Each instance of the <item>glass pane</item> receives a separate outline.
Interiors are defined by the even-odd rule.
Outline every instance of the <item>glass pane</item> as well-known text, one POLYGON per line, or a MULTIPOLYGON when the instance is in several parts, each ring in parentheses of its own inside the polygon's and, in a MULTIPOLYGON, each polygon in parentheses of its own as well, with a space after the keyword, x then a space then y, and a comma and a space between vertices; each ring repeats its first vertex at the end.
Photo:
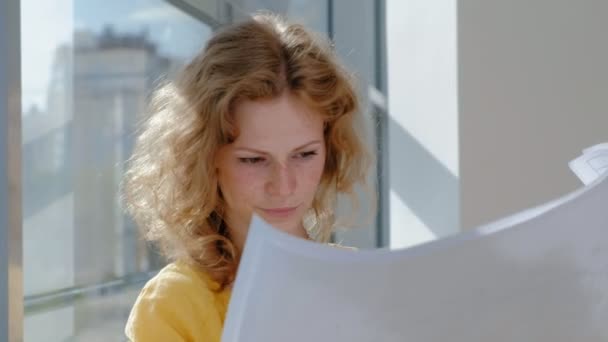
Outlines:
POLYGON ((237 18, 253 13, 260 10, 268 10, 285 15, 291 20, 301 23, 314 30, 321 33, 328 33, 328 0, 237 0, 229 1, 233 6, 234 13, 237 18))
POLYGON ((212 31, 208 26, 162 0, 68 0, 46 1, 22 0, 22 19, 23 138, 24 280, 26 302, 25 341, 112 341, 121 340, 125 319, 141 284, 114 286, 125 278, 160 267, 160 259, 138 238, 135 226, 121 211, 117 192, 126 159, 131 154, 134 125, 145 111, 146 99, 161 77, 169 74, 200 50, 212 31))

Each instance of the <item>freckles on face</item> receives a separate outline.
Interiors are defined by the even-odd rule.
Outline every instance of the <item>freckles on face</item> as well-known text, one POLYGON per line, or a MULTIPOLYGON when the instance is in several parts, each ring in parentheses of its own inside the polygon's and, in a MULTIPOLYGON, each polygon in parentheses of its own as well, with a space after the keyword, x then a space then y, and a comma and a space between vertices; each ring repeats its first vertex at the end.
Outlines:
POLYGON ((287 92, 278 97, 266 100, 245 101, 238 104, 233 114, 240 134, 233 143, 225 146, 220 150, 218 161, 218 177, 220 188, 227 206, 226 213, 230 224, 236 229, 242 230, 248 227, 251 214, 255 213, 276 227, 296 235, 301 235, 303 216, 311 206, 324 170, 326 152, 323 131, 323 120, 320 114, 315 112, 295 96, 287 92))

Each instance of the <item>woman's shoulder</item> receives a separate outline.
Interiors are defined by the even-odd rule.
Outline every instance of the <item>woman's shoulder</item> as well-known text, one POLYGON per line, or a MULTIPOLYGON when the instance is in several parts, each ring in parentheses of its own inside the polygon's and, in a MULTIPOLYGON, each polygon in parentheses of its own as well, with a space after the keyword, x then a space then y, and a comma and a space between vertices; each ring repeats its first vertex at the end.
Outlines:
POLYGON ((199 296, 203 296, 207 294, 212 294, 211 288, 212 284, 211 280, 203 273, 197 270, 192 266, 183 262, 174 262, 167 265, 146 283, 139 295, 139 299, 146 298, 152 298, 157 299, 166 297, 170 297, 190 295, 195 293, 199 296))
POLYGON ((179 299, 183 299, 192 304, 202 304, 206 305, 208 301, 212 301, 217 296, 223 295, 213 290, 217 287, 217 283, 210 278, 206 273, 198 269, 193 265, 181 261, 177 261, 167 265, 145 284, 138 298, 140 301, 146 299, 161 300, 167 298, 176 303, 180 303, 179 299))
POLYGON ((212 290, 213 283, 208 276, 191 265, 184 262, 174 262, 163 268, 158 274, 148 281, 141 291, 131 311, 125 330, 126 334, 132 341, 191 340, 199 340, 196 338, 202 336, 209 340, 214 340, 221 332, 224 310, 223 305, 218 298, 219 294, 212 290))
POLYGON ((202 285, 202 289, 210 289, 213 284, 212 280, 203 272, 197 269, 191 264, 181 261, 177 261, 167 265, 162 269, 151 279, 147 282, 144 288, 150 288, 150 287, 162 289, 166 291, 170 291, 175 288, 182 290, 185 288, 192 288, 200 291, 202 285))

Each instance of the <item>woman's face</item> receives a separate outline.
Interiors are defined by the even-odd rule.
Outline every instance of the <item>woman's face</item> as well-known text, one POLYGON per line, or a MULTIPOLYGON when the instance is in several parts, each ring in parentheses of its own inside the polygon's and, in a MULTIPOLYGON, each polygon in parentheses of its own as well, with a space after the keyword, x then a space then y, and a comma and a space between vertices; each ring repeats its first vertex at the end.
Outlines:
POLYGON ((242 249, 253 212, 277 228, 296 236, 306 237, 306 233, 302 225, 303 216, 311 206, 324 169, 326 151, 324 138, 322 117, 289 92, 285 92, 279 97, 268 100, 246 101, 239 103, 236 107, 234 113, 239 135, 234 142, 221 148, 218 154, 217 165, 219 185, 227 205, 226 218, 230 231, 231 237, 238 248, 242 249))

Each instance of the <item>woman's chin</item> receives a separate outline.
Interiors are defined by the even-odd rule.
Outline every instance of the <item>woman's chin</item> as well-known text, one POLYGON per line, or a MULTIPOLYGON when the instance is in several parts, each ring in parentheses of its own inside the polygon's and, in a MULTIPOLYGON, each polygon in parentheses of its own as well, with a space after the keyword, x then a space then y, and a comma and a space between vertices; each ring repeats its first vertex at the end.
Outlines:
POLYGON ((283 231, 289 232, 292 231, 294 226, 296 226, 295 222, 297 222, 292 218, 278 218, 270 216, 262 215, 260 216, 267 222, 273 226, 283 231))
POLYGON ((261 216, 264 220, 277 229, 281 231, 294 236, 303 237, 307 236, 306 232, 302 226, 301 222, 301 218, 299 220, 292 218, 286 218, 266 217, 262 214, 261 216))

